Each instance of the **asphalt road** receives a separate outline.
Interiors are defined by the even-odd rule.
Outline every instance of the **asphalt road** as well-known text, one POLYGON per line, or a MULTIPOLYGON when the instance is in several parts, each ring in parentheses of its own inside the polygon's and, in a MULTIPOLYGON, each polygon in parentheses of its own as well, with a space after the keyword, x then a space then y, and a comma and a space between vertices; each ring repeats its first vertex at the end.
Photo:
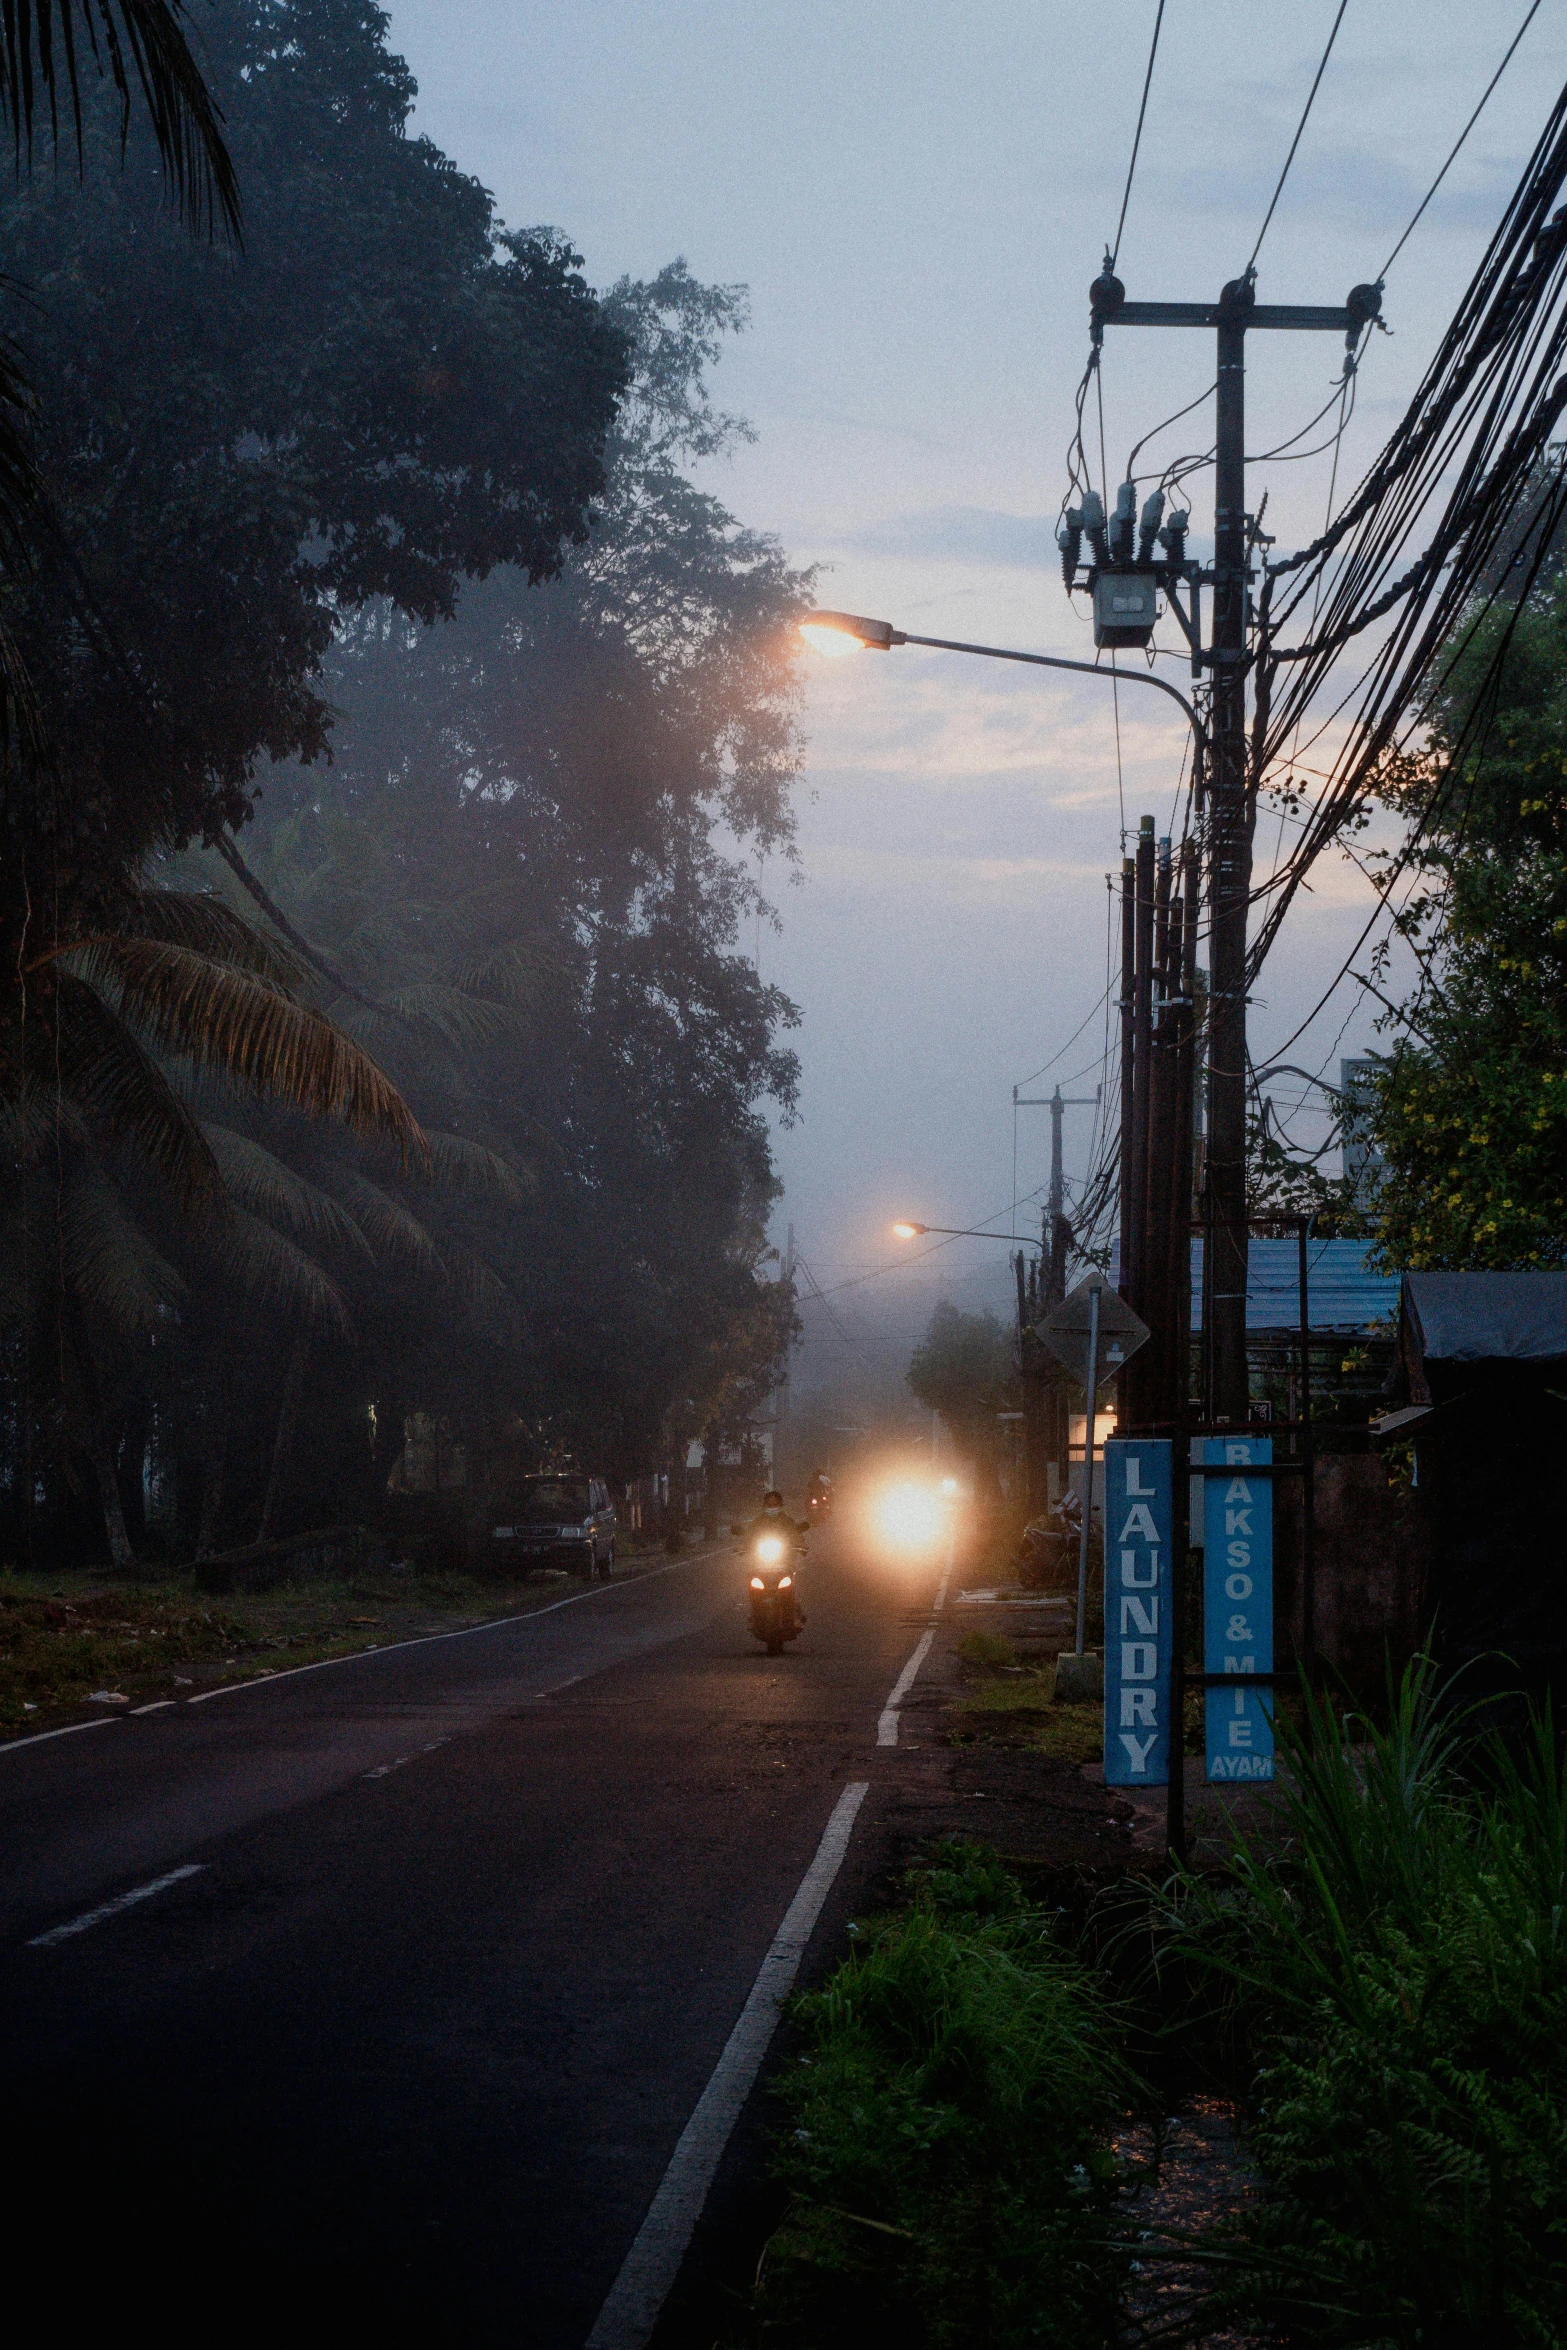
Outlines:
POLYGON ((776 1661, 748 1638, 740 1571, 727 1551, 498 1627, 394 1650, 0 1754, 0 1962, 5 1984, 4 2114, 17 2174, 7 2200, 8 2232, 73 2333, 141 2314, 175 2343, 221 2332, 578 2350, 617 2272, 846 1783, 869 1779, 872 1790, 812 1950, 829 1947, 862 1884, 887 1754, 876 1747, 878 1715, 929 1614, 936 1572, 889 1574, 825 1539, 809 1567, 807 1632, 776 1661), (35 1940, 178 1869, 194 1872, 60 1940, 35 1940))

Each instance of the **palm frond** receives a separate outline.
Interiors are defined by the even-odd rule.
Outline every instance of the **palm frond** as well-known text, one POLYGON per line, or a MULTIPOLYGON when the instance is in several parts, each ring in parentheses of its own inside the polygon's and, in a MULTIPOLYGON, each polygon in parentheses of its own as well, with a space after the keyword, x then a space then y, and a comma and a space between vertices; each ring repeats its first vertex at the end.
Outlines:
POLYGON ((213 1154, 190 1111, 120 1017, 84 978, 67 969, 57 971, 53 1067, 40 1072, 46 1091, 49 1078, 56 1078, 64 1095, 130 1145, 162 1173, 185 1201, 210 1200, 221 1193, 221 1178, 213 1154))
POLYGON ((360 1222, 330 1194, 309 1181, 250 1137, 208 1122, 202 1126, 232 1200, 275 1225, 284 1224, 310 1241, 336 1243, 370 1259, 373 1253, 360 1222))
POLYGON ((44 103, 56 144, 61 100, 67 102, 79 157, 83 148, 80 47, 83 41, 101 76, 106 74, 119 98, 122 149, 129 135, 133 81, 137 83, 158 151, 182 214, 195 226, 222 227, 237 238, 240 225, 240 201, 234 170, 220 131, 221 114, 205 84, 185 37, 183 0, 0 0, 0 113, 9 124, 17 166, 30 163, 36 114, 44 103))
POLYGON ((402 1096, 376 1064, 323 1014, 299 1004, 268 981, 181 945, 149 939, 97 939, 78 951, 84 976, 116 987, 124 1014, 146 1027, 159 1044, 221 1073, 259 1098, 276 1096, 315 1117, 340 1117, 350 1130, 393 1142, 404 1157, 429 1158, 424 1136, 402 1096))
POLYGON ((378 1254, 400 1256, 427 1272, 439 1273, 443 1268, 436 1244, 426 1229, 403 1203, 355 1171, 345 1170, 336 1180, 336 1186, 356 1222, 378 1254))
POLYGON ((185 1282, 128 1215, 114 1187, 101 1169, 89 1163, 72 1170, 63 1189, 59 1222, 62 1271, 82 1300, 127 1334, 147 1328, 185 1295, 185 1282))
POLYGON ((457 1050, 476 1050, 523 1032, 522 1015, 516 1006, 490 997, 477 996, 440 981, 424 981, 384 990, 379 1008, 406 1025, 431 1031, 441 1042, 457 1050))
POLYGON ((526 941, 512 941, 485 954, 462 962, 453 975, 453 985, 467 993, 480 993, 512 1003, 529 1005, 536 999, 544 976, 559 967, 559 957, 546 947, 526 941))
POLYGON ((532 1170, 465 1136, 440 1130, 425 1130, 430 1179, 445 1187, 515 1206, 526 1204, 533 1179, 532 1170))
POLYGON ((185 947, 254 974, 292 992, 306 983, 308 974, 303 961, 283 944, 261 932, 213 892, 160 889, 138 889, 118 927, 121 934, 156 939, 185 947))
POLYGON ((511 1344, 522 1344, 526 1334, 526 1323, 521 1304, 511 1289, 486 1261, 476 1253, 448 1240, 445 1249, 445 1267, 472 1320, 488 1334, 511 1344))
POLYGON ((15 1090, 0 1094, 0 1160, 20 1169, 37 1164, 51 1146, 60 1143, 79 1143, 86 1131, 75 1104, 33 1077, 25 1075, 15 1090))
POLYGON ((259 1302, 299 1316, 315 1326, 346 1335, 351 1326, 343 1297, 326 1272, 296 1243, 244 1208, 236 1208, 211 1235, 211 1248, 221 1270, 259 1302))

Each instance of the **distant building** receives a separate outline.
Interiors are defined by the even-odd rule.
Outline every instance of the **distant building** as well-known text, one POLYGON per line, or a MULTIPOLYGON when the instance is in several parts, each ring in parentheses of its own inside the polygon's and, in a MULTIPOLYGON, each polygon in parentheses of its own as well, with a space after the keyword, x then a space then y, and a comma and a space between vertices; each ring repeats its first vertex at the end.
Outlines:
MULTIPOLYGON (((1307 1308, 1312 1331, 1351 1337, 1386 1332, 1397 1318, 1399 1299, 1399 1276, 1375 1273, 1368 1264, 1369 1243, 1362 1240, 1312 1237, 1307 1244, 1307 1308)), ((1299 1327, 1299 1249, 1295 1237, 1281 1239, 1251 1236, 1248 1247, 1247 1331, 1253 1335, 1294 1331, 1299 1327)), ((1202 1328, 1203 1241, 1195 1237, 1191 1243, 1192 1331, 1202 1328)), ((1111 1286, 1119 1286, 1119 1240, 1113 1244, 1110 1271, 1111 1286)))

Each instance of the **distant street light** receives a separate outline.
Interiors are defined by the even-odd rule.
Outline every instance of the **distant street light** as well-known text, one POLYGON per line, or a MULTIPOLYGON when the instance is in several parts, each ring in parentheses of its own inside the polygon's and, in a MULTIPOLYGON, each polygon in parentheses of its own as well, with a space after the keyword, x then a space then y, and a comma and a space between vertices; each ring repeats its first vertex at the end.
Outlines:
POLYGON ((893 1234, 900 1239, 907 1241, 929 1234, 958 1237, 981 1237, 1032 1246, 1038 1245, 1038 1236, 1006 1234, 973 1228, 935 1227, 909 1220, 897 1220, 891 1227, 893 1234))
POLYGON ((845 612, 818 610, 798 624, 801 637, 816 650, 836 659, 861 650, 888 650, 905 645, 958 652, 970 655, 1085 674, 1109 681, 1146 684, 1165 694, 1182 709, 1199 746, 1206 747, 1206 733, 1190 701, 1164 679, 1143 669, 1104 667, 1099 664, 953 640, 936 639, 900 631, 885 621, 845 612))

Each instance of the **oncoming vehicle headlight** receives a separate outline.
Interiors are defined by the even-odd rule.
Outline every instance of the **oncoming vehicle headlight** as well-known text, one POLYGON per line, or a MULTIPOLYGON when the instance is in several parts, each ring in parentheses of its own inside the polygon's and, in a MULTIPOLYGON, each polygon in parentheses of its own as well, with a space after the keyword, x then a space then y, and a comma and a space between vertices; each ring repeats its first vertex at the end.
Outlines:
POLYGON ((758 1541, 757 1548, 757 1556, 764 1564, 775 1564, 784 1554, 785 1546, 783 1541, 775 1536, 767 1536, 758 1541))
POLYGON ((755 1591, 760 1591, 765 1589, 765 1585, 763 1579, 758 1576, 752 1576, 750 1583, 750 1588, 755 1591))
POLYGON ((792 1577, 788 1574, 781 1576, 778 1587, 780 1590, 790 1588, 792 1584, 792 1577))
POLYGON ((932 1545, 943 1531, 942 1509, 938 1497, 928 1486, 912 1481, 890 1485, 879 1498, 876 1509, 877 1530, 884 1545, 893 1550, 920 1550, 932 1545))

